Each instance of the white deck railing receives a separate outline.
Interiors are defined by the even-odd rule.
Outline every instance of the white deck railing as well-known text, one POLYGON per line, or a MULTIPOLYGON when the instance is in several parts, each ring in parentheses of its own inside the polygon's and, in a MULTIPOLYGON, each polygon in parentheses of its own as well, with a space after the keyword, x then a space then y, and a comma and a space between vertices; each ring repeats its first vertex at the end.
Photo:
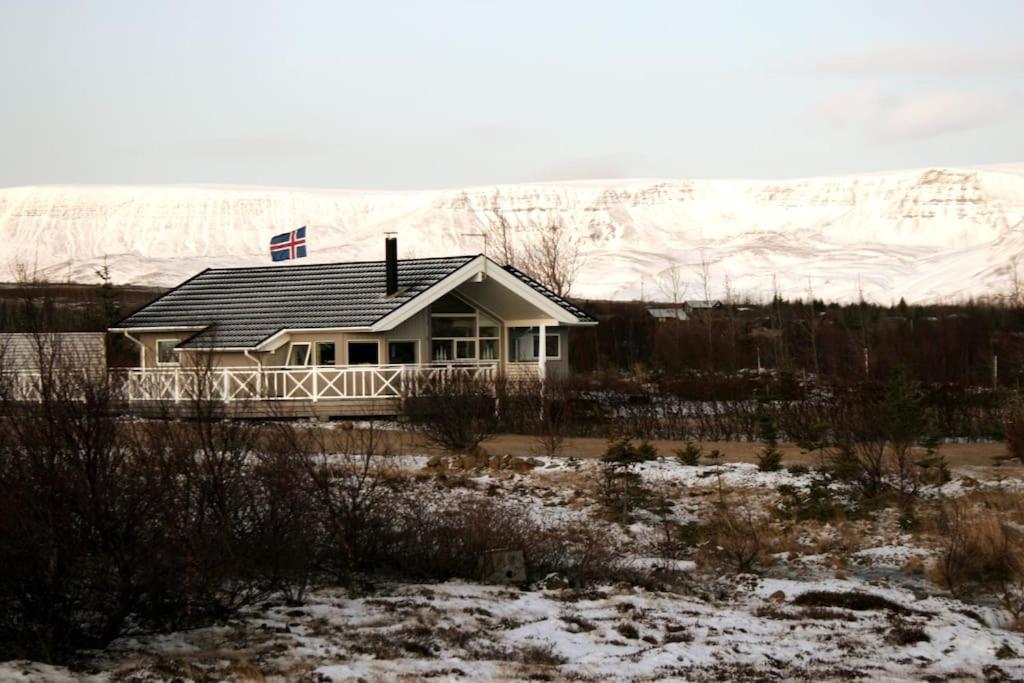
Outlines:
POLYGON ((312 401, 412 397, 460 377, 494 381, 497 375, 497 363, 476 364, 353 366, 272 367, 219 367, 198 369, 180 368, 135 368, 111 371, 120 382, 124 398, 130 402, 151 401, 185 401, 199 397, 227 402, 260 400, 275 401, 312 401))

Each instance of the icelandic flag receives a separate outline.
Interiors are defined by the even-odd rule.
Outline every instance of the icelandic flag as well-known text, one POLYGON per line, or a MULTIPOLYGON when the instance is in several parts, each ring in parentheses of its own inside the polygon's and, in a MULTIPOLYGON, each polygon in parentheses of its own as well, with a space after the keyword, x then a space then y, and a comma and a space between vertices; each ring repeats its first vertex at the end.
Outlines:
POLYGON ((307 256, 306 237, 306 227, 304 226, 296 230, 274 236, 270 242, 270 251, 273 262, 302 258, 307 256))

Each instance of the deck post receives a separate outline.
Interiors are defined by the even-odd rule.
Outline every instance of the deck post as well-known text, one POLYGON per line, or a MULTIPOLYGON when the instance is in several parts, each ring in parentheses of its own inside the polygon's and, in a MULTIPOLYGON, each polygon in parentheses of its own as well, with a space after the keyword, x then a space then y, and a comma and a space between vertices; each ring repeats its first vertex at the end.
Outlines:
POLYGON ((175 367, 174 370, 173 385, 174 399, 175 403, 180 401, 180 393, 179 372, 179 368, 175 367))
POLYGON ((316 403, 318 399, 319 377, 319 366, 314 365, 312 368, 312 402, 316 403))
POLYGON ((546 354, 546 325, 542 324, 539 327, 539 338, 538 361, 538 372, 541 383, 545 382, 546 376, 546 363, 547 359, 546 354))
POLYGON ((221 370, 224 379, 223 384, 224 402, 229 404, 230 400, 230 376, 229 371, 226 367, 221 370))

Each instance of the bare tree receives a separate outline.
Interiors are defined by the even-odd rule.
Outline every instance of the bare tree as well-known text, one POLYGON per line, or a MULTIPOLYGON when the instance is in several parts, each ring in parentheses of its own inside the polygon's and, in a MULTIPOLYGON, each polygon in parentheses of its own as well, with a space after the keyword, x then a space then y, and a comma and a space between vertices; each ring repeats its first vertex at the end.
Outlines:
POLYGON ((1021 275, 1019 268, 1019 256, 1014 256, 1010 261, 1009 270, 1010 268, 1010 291, 1004 296, 1012 306, 1019 306, 1024 304, 1024 276, 1021 275))
POLYGON ((807 318, 797 322, 807 330, 811 349, 813 368, 816 377, 820 377, 820 370, 818 340, 818 331, 820 324, 820 320, 815 309, 815 297, 813 287, 810 279, 808 279, 807 292, 807 297, 808 309, 807 318))
POLYGON ((509 221, 500 210, 495 209, 494 214, 496 220, 488 225, 486 232, 487 240, 488 255, 502 265, 518 267, 519 260, 515 242, 514 231, 509 221))
POLYGON ((583 261, 580 240, 571 234, 571 230, 559 219, 553 219, 534 238, 523 247, 522 269, 530 276, 550 289, 560 297, 569 297, 583 261))
POLYGON ((682 269, 678 263, 674 263, 659 273, 657 277, 658 286, 662 292, 674 305, 678 305, 688 289, 682 269))
POLYGON ((713 310, 710 306, 711 298, 712 279, 710 262, 702 249, 697 272, 699 284, 704 298, 704 305, 692 311, 704 329, 706 340, 706 369, 711 369, 712 364, 714 343, 713 338, 713 310))
POLYGON ((698 278, 705 301, 709 302, 711 298, 712 277, 711 272, 711 265, 702 249, 698 269, 698 278))

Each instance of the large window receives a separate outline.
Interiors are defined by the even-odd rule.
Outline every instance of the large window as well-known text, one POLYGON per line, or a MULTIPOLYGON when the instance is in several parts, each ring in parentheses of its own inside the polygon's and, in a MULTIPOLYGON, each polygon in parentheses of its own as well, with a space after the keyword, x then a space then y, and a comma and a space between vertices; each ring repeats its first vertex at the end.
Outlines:
MULTIPOLYGON (((511 362, 537 362, 540 354, 540 333, 538 327, 510 327, 509 332, 509 358, 511 362)), ((561 359, 560 337, 557 331, 548 330, 545 334, 545 355, 547 359, 552 360, 561 359)))
POLYGON ((375 341, 349 341, 347 345, 349 365, 379 365, 379 344, 375 341))
POLYGON ((431 361, 440 363, 482 360, 487 361, 497 361, 500 357, 500 324, 483 313, 478 313, 475 309, 456 297, 448 294, 433 305, 431 319, 431 342, 430 355, 431 361))
POLYGON ((159 340, 156 342, 157 360, 157 365, 178 365, 178 359, 174 352, 179 340, 159 340))
POLYGON ((489 361, 495 361, 499 359, 500 355, 500 327, 498 323, 481 312, 478 317, 479 355, 480 360, 489 361))
POLYGON ((392 365, 403 364, 415 364, 417 361, 417 341, 390 341, 388 344, 388 364, 392 365))

